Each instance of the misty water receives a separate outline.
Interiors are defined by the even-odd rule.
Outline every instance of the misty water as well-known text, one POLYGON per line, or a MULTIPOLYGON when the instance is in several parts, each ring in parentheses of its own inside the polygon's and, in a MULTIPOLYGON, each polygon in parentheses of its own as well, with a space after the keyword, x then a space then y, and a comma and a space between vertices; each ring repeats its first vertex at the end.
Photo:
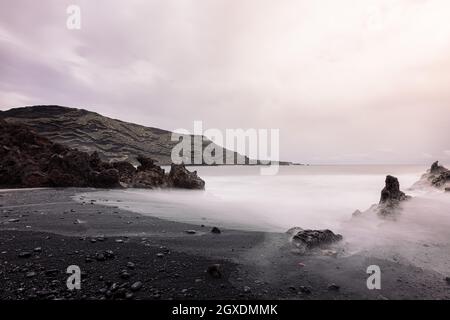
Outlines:
POLYGON ((409 189, 426 170, 426 166, 370 166, 281 166, 278 175, 270 176, 260 175, 260 167, 254 166, 191 167, 190 170, 196 170, 206 183, 206 191, 176 190, 147 190, 137 189, 102 191, 83 194, 84 199, 94 199, 103 204, 116 206, 143 214, 169 220, 227 228, 257 231, 284 232, 295 225, 302 228, 321 229, 327 228, 343 234, 349 254, 368 250, 382 258, 405 259, 417 265, 443 272, 450 269, 450 195, 440 191, 409 189), (403 205, 402 214, 394 221, 386 221, 369 212, 362 218, 352 218, 352 213, 357 209, 364 211, 379 201, 380 194, 387 173, 398 177, 402 190, 415 197, 403 205))

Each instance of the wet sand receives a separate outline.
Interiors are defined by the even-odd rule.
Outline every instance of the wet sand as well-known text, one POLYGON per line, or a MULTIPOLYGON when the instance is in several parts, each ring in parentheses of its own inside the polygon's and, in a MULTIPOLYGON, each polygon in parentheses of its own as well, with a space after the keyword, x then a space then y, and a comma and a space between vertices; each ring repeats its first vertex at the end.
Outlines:
POLYGON ((376 259, 367 254, 358 254, 344 257, 322 254, 299 255, 294 252, 286 234, 241 231, 221 229, 220 235, 211 233, 212 226, 192 225, 164 220, 88 201, 82 204, 71 199, 76 193, 91 191, 84 189, 33 189, 33 190, 0 191, 0 299, 450 299, 450 286, 443 274, 409 265, 403 262, 376 259), (366 267, 374 264, 380 266, 382 273, 382 290, 369 290, 366 285, 366 267), (69 291, 66 286, 66 268, 70 265, 78 265, 82 272, 81 290, 69 291), (207 273, 205 269, 214 264, 220 264, 222 277, 216 278, 207 273), (186 230, 194 230, 195 234, 188 234, 186 230))

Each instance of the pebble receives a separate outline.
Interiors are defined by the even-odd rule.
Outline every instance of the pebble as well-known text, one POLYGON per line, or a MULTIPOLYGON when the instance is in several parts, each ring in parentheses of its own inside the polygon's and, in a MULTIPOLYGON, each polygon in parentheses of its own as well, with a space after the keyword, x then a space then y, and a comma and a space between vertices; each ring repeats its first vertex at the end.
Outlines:
POLYGON ((299 289, 301 293, 307 294, 311 294, 311 289, 305 286, 300 286, 299 289))
POLYGON ((328 286, 328 290, 333 291, 339 291, 340 287, 340 286, 337 285, 333 283, 328 286))
POLYGON ((127 264, 127 268, 131 269, 135 269, 135 264, 132 262, 128 262, 127 264))
POLYGON ((215 227, 213 227, 211 231, 211 233, 218 234, 222 233, 221 232, 221 230, 219 228, 215 227))
POLYGON ((126 293, 125 298, 129 300, 132 299, 133 299, 134 295, 133 293, 126 293))
POLYGON ((27 258, 31 257, 31 253, 30 252, 22 251, 24 252, 20 252, 18 256, 20 258, 27 258))
POLYGON ((185 230, 185 233, 190 234, 196 234, 196 231, 194 230, 185 230))
POLYGON ((104 253, 105 257, 108 259, 113 259, 115 256, 114 252, 111 250, 106 250, 104 253))
POLYGON ((211 277, 218 279, 222 277, 221 266, 220 264, 214 264, 209 266, 208 265, 207 272, 211 277))
POLYGON ((26 275, 27 278, 31 278, 35 276, 37 274, 34 272, 28 272, 26 275))
POLYGON ((143 285, 142 282, 138 281, 134 283, 133 283, 131 287, 131 290, 135 292, 140 290, 141 289, 143 285))
POLYGON ((130 278, 130 274, 125 270, 122 270, 120 274, 120 277, 123 279, 128 279, 130 278))
POLYGON ((50 269, 46 271, 45 270, 45 275, 51 277, 56 276, 59 272, 59 270, 55 269, 50 269))
POLYGON ((244 292, 247 293, 251 292, 251 288, 247 286, 244 286, 244 292))
POLYGON ((96 255, 96 260, 99 261, 105 261, 106 259, 106 257, 102 254, 101 253, 96 255))

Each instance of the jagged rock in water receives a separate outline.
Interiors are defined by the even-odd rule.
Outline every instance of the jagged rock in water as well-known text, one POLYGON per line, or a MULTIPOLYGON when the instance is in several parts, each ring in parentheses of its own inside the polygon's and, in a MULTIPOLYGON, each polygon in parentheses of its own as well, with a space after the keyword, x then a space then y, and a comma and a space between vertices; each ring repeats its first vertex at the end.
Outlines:
POLYGON ((204 189, 206 183, 202 179, 197 176, 197 171, 191 172, 187 170, 183 164, 172 164, 170 172, 168 178, 169 185, 176 188, 197 189, 204 189))
POLYGON ((430 169, 430 173, 433 174, 440 174, 449 170, 444 167, 444 166, 439 165, 439 161, 435 161, 431 166, 430 169))
POLYGON ((297 227, 293 227, 286 231, 287 234, 293 236, 297 234, 298 232, 303 231, 303 228, 297 227))
POLYGON ((413 188, 422 188, 427 186, 431 186, 440 189, 444 190, 450 187, 450 170, 441 165, 436 160, 431 166, 429 170, 423 175, 419 181, 414 184, 413 188))
POLYGON ((432 164, 432 165, 429 171, 429 175, 428 179, 431 183, 434 186, 438 188, 444 188, 444 191, 450 184, 450 170, 449 170, 443 166, 439 165, 438 161, 437 161, 432 164))
POLYGON ((380 201, 378 207, 378 214, 382 217, 391 216, 397 213, 397 209, 400 202, 409 199, 410 197, 400 190, 400 185, 398 179, 395 177, 388 175, 385 181, 385 186, 381 192, 380 201))
POLYGON ((342 235, 333 233, 332 231, 327 229, 328 230, 302 230, 298 232, 292 237, 292 242, 298 247, 307 250, 322 246, 331 244, 342 240, 343 239, 342 235))
POLYGON ((406 200, 407 198, 406 194, 400 190, 399 180, 395 177, 388 175, 387 177, 386 175, 385 185, 384 189, 381 192, 380 204, 392 201, 399 201, 406 200))

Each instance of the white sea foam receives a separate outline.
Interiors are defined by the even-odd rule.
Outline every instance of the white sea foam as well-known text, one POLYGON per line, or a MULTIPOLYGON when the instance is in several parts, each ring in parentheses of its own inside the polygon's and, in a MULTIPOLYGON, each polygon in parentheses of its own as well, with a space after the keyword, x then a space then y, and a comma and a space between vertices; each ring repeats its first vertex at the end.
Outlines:
POLYGON ((383 258, 396 259, 405 259, 417 265, 443 272, 449 270, 450 238, 450 195, 432 190, 407 190, 426 170, 426 166, 297 166, 281 167, 279 174, 275 176, 260 176, 258 167, 231 166, 227 167, 196 167, 200 176, 206 181, 206 191, 166 190, 146 190, 136 189, 105 191, 83 194, 86 199, 94 199, 102 203, 170 220, 238 229, 283 232, 294 226, 317 229, 327 228, 344 235, 347 252, 351 253, 368 251, 383 258), (352 213, 357 209, 363 211, 379 201, 380 194, 387 173, 398 177, 402 190, 415 197, 402 205, 402 213, 396 222, 379 219, 375 214, 367 214, 364 218, 352 219, 352 213))

